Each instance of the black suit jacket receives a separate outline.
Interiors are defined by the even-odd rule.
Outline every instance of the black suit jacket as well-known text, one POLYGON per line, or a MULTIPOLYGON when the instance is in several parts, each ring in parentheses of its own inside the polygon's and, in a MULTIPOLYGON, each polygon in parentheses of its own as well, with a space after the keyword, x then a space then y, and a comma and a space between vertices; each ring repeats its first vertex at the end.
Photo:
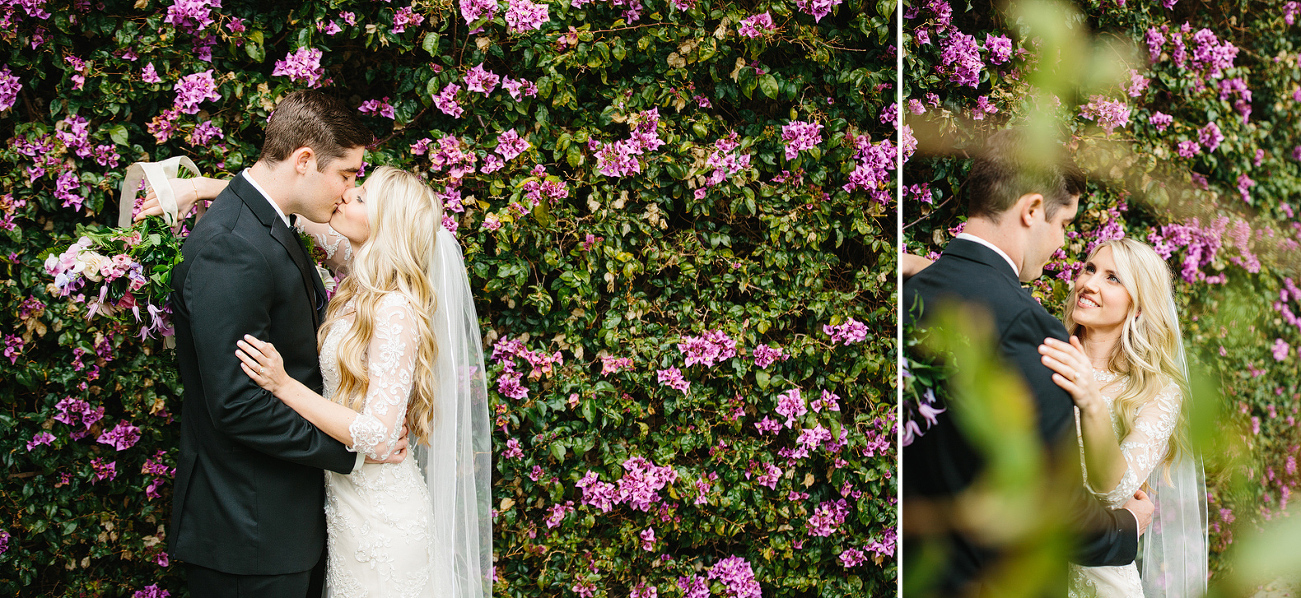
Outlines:
POLYGON ((175 323, 179 368, 185 390, 179 460, 176 472, 170 538, 171 555, 179 560, 231 574, 272 575, 310 570, 321 556, 325 540, 323 468, 349 474, 357 457, 252 381, 240 368, 235 342, 246 333, 272 343, 281 354, 288 374, 318 392, 323 387, 316 348, 316 331, 324 314, 325 294, 296 234, 285 225, 268 201, 242 175, 235 177, 198 223, 183 245, 183 261, 173 273, 171 301, 175 323))
MULTIPOLYGON (((984 308, 994 319, 999 354, 1023 376, 1036 404, 1038 429, 1046 448, 1072 451, 1065 462, 1077 463, 1073 403, 1068 393, 1052 382, 1052 371, 1041 363, 1038 347, 1046 337, 1068 339, 1063 323, 1052 316, 1022 287, 1011 265, 993 250, 973 241, 954 239, 937 261, 904 283, 903 296, 906 322, 916 324, 915 307, 920 300, 922 326, 926 320, 926 309, 945 300, 957 300, 984 308)), ((902 451, 904 508, 908 509, 908 497, 950 498, 968 487, 982 473, 984 462, 960 432, 949 413, 942 413, 936 424, 902 451)), ((1086 566, 1121 565, 1134 561, 1137 550, 1137 521, 1128 510, 1110 510, 1084 491, 1081 483, 1068 497, 1072 527, 1081 534, 1073 560, 1086 566)), ((998 555, 961 535, 951 534, 948 559, 939 590, 942 596, 961 593, 998 555)), ((905 568, 911 560, 905 537, 905 568)), ((949 404, 949 410, 962 408, 958 405, 949 404)), ((1067 573, 1063 562, 1062 580, 1067 573)))

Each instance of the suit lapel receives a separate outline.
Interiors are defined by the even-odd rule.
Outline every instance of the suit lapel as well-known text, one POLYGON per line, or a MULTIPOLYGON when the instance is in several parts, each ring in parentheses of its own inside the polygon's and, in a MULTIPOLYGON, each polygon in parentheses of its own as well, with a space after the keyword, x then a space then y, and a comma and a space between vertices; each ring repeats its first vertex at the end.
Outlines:
POLYGON ((262 225, 269 227, 271 235, 287 252, 297 267, 305 287, 311 307, 314 326, 318 328, 323 318, 326 296, 323 285, 298 236, 284 222, 270 204, 268 199, 245 179, 245 175, 241 174, 232 179, 228 189, 236 194, 253 213, 262 225))
POLYGON ((319 327, 321 316, 321 304, 324 300, 325 295, 315 269, 307 258, 305 251, 298 236, 288 228, 280 218, 276 216, 271 225, 271 234, 288 252, 298 268, 312 305, 313 327, 319 327))

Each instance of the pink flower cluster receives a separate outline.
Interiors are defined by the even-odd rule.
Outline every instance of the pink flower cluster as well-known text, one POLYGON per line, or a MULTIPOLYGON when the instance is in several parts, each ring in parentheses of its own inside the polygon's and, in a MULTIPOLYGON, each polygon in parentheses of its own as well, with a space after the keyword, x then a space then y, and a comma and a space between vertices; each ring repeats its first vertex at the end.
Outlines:
POLYGON ((783 126, 781 138, 785 144, 784 149, 784 155, 787 160, 794 160, 800 151, 811 149, 815 147, 823 140, 821 134, 822 124, 814 122, 792 121, 783 126))
POLYGON ((658 493, 664 488, 678 479, 678 473, 670 466, 657 466, 653 462, 642 457, 630 457, 622 465, 626 473, 614 484, 600 481, 597 473, 590 471, 574 485, 583 491, 582 506, 591 506, 605 512, 620 504, 627 504, 630 508, 644 512, 650 512, 653 506, 662 500, 658 493))
POLYGON ((433 98, 433 102, 436 107, 445 114, 454 118, 460 118, 463 113, 463 109, 457 101, 455 96, 461 87, 453 83, 449 83, 436 95, 433 98))
POLYGON ((672 366, 666 369, 657 370, 657 379, 659 384, 678 390, 685 394, 690 386, 690 382, 686 380, 679 369, 672 366))
POLYGON ((501 86, 506 89, 513 99, 518 102, 524 97, 536 97, 538 89, 534 83, 523 78, 514 80, 503 76, 501 86))
POLYGON ((1288 356, 1290 352, 1290 346, 1282 338, 1276 338, 1276 341, 1272 349, 1273 358, 1277 361, 1284 361, 1288 356))
POLYGON ((324 77, 324 70, 320 63, 323 54, 322 50, 306 47, 301 47, 297 51, 289 53, 283 60, 278 60, 271 76, 288 76, 292 82, 302 82, 311 87, 319 87, 324 77))
POLYGON ((185 114, 194 114, 198 112, 199 103, 210 100, 215 102, 223 97, 215 91, 217 86, 212 74, 213 70, 209 70, 184 76, 174 85, 174 89, 177 93, 174 103, 174 108, 185 114))
POLYGON ((32 439, 26 445, 26 449, 29 453, 38 446, 49 445, 56 439, 52 434, 46 431, 41 431, 34 435, 32 439))
POLYGON ((107 462, 102 458, 94 458, 91 462, 92 470, 94 474, 93 484, 106 479, 110 481, 116 478, 117 472, 115 462, 107 462))
POLYGON ((211 121, 205 121, 194 127, 188 138, 189 143, 196 146, 203 147, 210 145, 213 140, 220 139, 224 139, 224 132, 216 125, 211 121))
POLYGON ((393 26, 391 32, 395 34, 403 34, 408 26, 419 26, 424 20, 424 16, 414 12, 410 6, 398 9, 395 13, 393 26))
POLYGON ((526 349, 523 341, 504 337, 495 343, 490 359, 503 365, 503 371, 498 380, 498 390, 503 395, 516 400, 527 398, 529 390, 519 383, 525 374, 516 370, 516 358, 523 359, 531 368, 528 374, 529 379, 536 380, 553 374, 557 366, 563 365, 563 357, 559 351, 549 354, 526 349))
POLYGON ((1010 60, 1013 52, 1012 42, 1007 36, 987 34, 985 42, 985 50, 989 55, 989 63, 996 65, 1002 64, 1010 60))
POLYGON ((750 563, 742 558, 732 555, 714 564, 706 575, 709 580, 717 580, 723 584, 727 595, 731 598, 761 598, 762 594, 761 588, 755 577, 750 563))
POLYGON ((1096 122, 1104 131, 1106 135, 1110 136, 1116 128, 1124 128, 1129 122, 1131 108, 1122 101, 1109 99, 1099 94, 1091 97, 1089 102, 1080 108, 1080 115, 1084 118, 1096 122))
POLYGON ((465 176, 474 173, 475 169, 474 165, 477 160, 477 155, 471 150, 462 146, 461 140, 454 136, 449 135, 439 139, 435 148, 430 149, 429 153, 433 169, 435 172, 447 169, 449 175, 454 181, 458 181, 465 176))
POLYGON ((790 355, 785 353, 780 347, 770 347, 765 344, 758 344, 753 351, 754 364, 761 369, 765 369, 777 361, 784 361, 789 359, 790 355))
POLYGON ((567 501, 564 503, 558 503, 553 505, 550 510, 550 514, 545 521, 546 526, 551 529, 559 526, 564 519, 566 515, 574 510, 573 501, 567 501))
POLYGON ((359 106, 358 111, 364 114, 369 114, 381 116, 391 119, 395 119, 395 112, 393 106, 389 104, 389 97, 385 97, 381 100, 371 99, 364 102, 359 106))
POLYGON ((740 21, 738 29, 738 33, 743 37, 754 38, 763 36, 765 32, 772 31, 776 29, 772 19, 769 13, 765 12, 753 15, 740 21))
MULTIPOLYGON (((733 133, 726 137, 715 141, 715 149, 706 160, 705 167, 714 169, 705 180, 705 187, 711 187, 717 185, 729 177, 750 167, 751 154, 735 154, 734 150, 740 145, 737 133, 733 133)), ((700 200, 704 195, 703 189, 698 189, 695 197, 700 200)))
POLYGON ((499 83, 501 78, 493 72, 484 69, 482 63, 470 69, 463 78, 468 91, 478 92, 488 96, 499 83))
POLYGON ((549 21, 549 5, 545 3, 535 3, 529 0, 508 0, 508 5, 505 15, 505 20, 508 26, 508 31, 514 33, 521 33, 539 29, 542 24, 549 21))
POLYGON ((659 112, 657 108, 639 113, 632 121, 636 123, 628 139, 603 144, 595 139, 589 140, 589 150, 595 153, 597 160, 596 169, 603 175, 609 177, 622 177, 641 172, 641 164, 636 157, 655 150, 662 146, 663 142, 658 135, 659 112))
POLYGON ((797 7, 802 11, 814 17, 816 22, 830 13, 833 8, 841 4, 844 0, 796 0, 797 7))
POLYGON ((809 536, 827 537, 835 533, 849 512, 849 505, 843 498, 836 501, 828 501, 820 503, 806 523, 809 536))
POLYGON ((91 427, 103 417, 105 409, 101 406, 93 408, 84 400, 68 397, 59 401, 55 406, 59 413, 54 416, 54 420, 68 425, 73 428, 69 435, 71 439, 78 440, 89 436, 91 427))
POLYGON ((162 22, 170 24, 178 30, 187 33, 193 34, 206 28, 214 23, 210 13, 212 8, 221 8, 221 0, 174 0, 162 22))
POLYGON ((978 44, 973 36, 954 30, 941 44, 940 64, 936 69, 943 74, 948 74, 950 81, 959 85, 966 85, 974 88, 979 85, 984 64, 980 57, 978 44))
POLYGON ((707 330, 700 337, 686 336, 682 337, 683 342, 677 344, 678 350, 686 356, 685 362, 688 367, 695 364, 702 364, 709 367, 736 356, 736 342, 721 330, 707 330))
POLYGON ((512 160, 524 152, 528 150, 531 146, 526 139, 520 137, 514 129, 510 129, 500 134, 497 139, 498 143, 496 150, 503 160, 508 161, 512 160))
POLYGON ((792 427, 796 419, 806 414, 808 410, 802 397, 800 389, 795 388, 779 395, 776 408, 774 410, 777 414, 786 418, 784 425, 788 428, 792 427))
MULTIPOLYGON (((771 463, 756 464, 764 470, 756 479, 756 484, 775 490, 777 484, 784 472, 781 468, 771 463)), ((748 470, 746 476, 748 480, 751 474, 748 470)))
POLYGON ((1152 231, 1147 238, 1156 252, 1168 261, 1177 249, 1185 248, 1185 256, 1180 262, 1180 275, 1187 282, 1192 283, 1196 282, 1219 283, 1225 282, 1222 275, 1208 276, 1200 269, 1213 264, 1220 249, 1229 223, 1229 217, 1219 217, 1206 228, 1202 227, 1198 219, 1194 218, 1186 224, 1174 223, 1162 226, 1159 231, 1152 231))
POLYGON ((832 344, 841 343, 846 346, 856 343, 865 341, 867 334, 867 328, 865 324, 853 318, 849 318, 844 323, 837 325, 823 325, 823 331, 830 336, 832 344))
POLYGON ((159 498, 162 496, 156 490, 164 483, 164 478, 170 478, 174 476, 175 468, 165 465, 166 452, 162 450, 158 450, 153 457, 147 460, 141 469, 141 473, 145 475, 153 476, 153 479, 146 489, 146 495, 150 498, 159 498))
POLYGON ((601 375, 606 376, 623 371, 631 370, 635 367, 631 358, 618 358, 611 356, 604 356, 600 358, 602 365, 601 375))
POLYGON ((126 450, 138 442, 141 436, 139 429, 122 419, 112 430, 103 431, 97 439, 98 443, 105 444, 112 447, 118 451, 126 450))
POLYGON ((23 88, 21 81, 18 76, 14 75, 11 71, 7 63, 0 71, 0 113, 9 109, 15 104, 18 94, 23 88))
POLYGON ((461 14, 467 25, 472 23, 481 18, 492 19, 495 15, 498 5, 497 0, 460 0, 459 3, 461 14))
POLYGON ((868 191, 875 202, 885 205, 893 196, 888 187, 892 179, 890 172, 896 169, 896 148, 888 138, 875 145, 865 133, 852 138, 847 137, 845 141, 854 143, 854 157, 857 163, 849 176, 849 181, 842 187, 847 193, 860 189, 868 191))
POLYGON ((1191 25, 1187 22, 1173 31, 1168 25, 1162 25, 1160 30, 1150 27, 1146 34, 1146 41, 1152 61, 1157 62, 1167 43, 1170 43, 1170 58, 1178 68, 1190 68, 1199 72, 1207 78, 1216 78, 1226 69, 1233 68, 1239 49, 1230 42, 1221 42, 1211 30, 1204 28, 1193 34, 1191 25), (1191 45, 1191 57, 1187 51, 1191 45))

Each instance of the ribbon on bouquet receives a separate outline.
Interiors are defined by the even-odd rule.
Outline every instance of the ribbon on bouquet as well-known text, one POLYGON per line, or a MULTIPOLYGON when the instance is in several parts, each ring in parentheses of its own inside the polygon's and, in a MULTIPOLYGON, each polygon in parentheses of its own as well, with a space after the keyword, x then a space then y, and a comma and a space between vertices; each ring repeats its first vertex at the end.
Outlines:
MULTIPOLYGON (((197 167, 191 159, 185 156, 176 156, 157 162, 137 162, 130 165, 127 169, 120 193, 119 227, 127 227, 131 225, 135 200, 142 180, 147 181, 148 185, 154 192, 164 213, 163 218, 174 231, 179 231, 181 222, 174 193, 167 179, 177 177, 179 168, 183 167, 196 177, 201 175, 197 167)), ((198 205, 200 215, 205 210, 201 202, 198 205)))

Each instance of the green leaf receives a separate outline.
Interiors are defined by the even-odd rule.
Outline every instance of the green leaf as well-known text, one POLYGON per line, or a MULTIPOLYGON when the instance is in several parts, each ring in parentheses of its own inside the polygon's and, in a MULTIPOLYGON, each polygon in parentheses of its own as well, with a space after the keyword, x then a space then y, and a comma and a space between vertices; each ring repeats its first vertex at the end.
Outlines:
POLYGON ((780 87, 775 77, 770 74, 765 74, 759 77, 759 88, 764 95, 775 100, 779 92, 780 87))
POLYGON ((438 33, 431 31, 425 35, 421 45, 422 48, 432 56, 437 57, 439 37, 438 33))
POLYGON ((110 137, 117 145, 129 145, 129 139, 128 132, 124 125, 118 124, 108 129, 110 137))
POLYGON ((567 449, 561 441, 557 440, 552 442, 550 445, 550 452, 557 461, 563 461, 567 451, 567 449))

